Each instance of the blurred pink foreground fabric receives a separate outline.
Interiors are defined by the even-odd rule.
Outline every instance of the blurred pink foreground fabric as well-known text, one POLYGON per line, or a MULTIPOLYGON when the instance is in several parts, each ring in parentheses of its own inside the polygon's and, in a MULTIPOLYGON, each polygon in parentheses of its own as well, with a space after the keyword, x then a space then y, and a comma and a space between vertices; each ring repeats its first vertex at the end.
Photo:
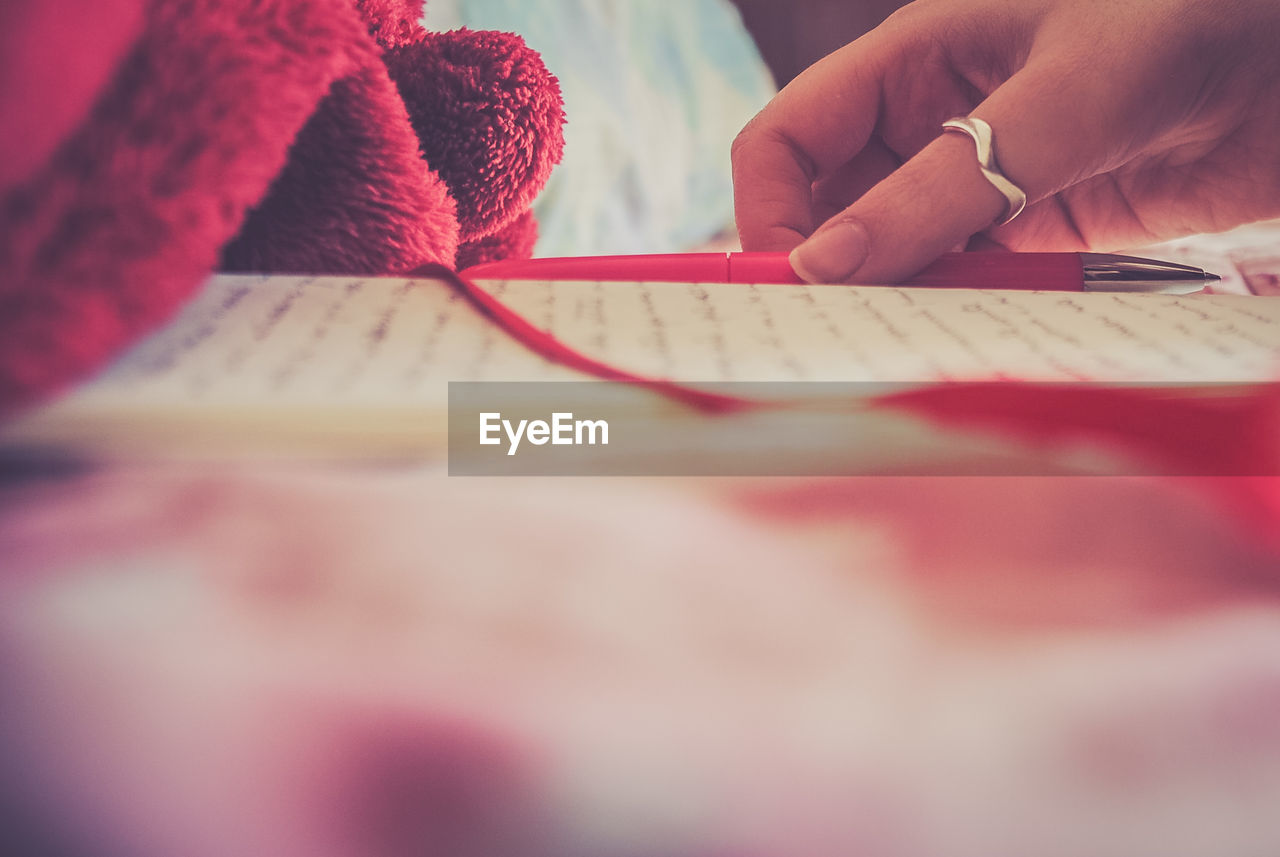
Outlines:
POLYGON ((67 855, 644 855, 676 857, 1198 855, 1253 857, 1280 853, 1280 557, 1190 482, 1131 478, 885 478, 791 481, 449 479, 437 473, 187 468, 115 469, 61 480, 12 484, 0 494, 0 791, 25 836, 64 843, 67 855))

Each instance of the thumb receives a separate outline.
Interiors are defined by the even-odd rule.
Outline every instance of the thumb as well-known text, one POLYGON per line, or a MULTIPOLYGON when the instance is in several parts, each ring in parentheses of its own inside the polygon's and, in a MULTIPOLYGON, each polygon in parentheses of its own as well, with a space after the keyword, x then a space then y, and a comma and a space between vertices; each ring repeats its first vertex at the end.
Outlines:
MULTIPOLYGON (((964 134, 944 133, 940 134, 917 154, 817 230, 791 253, 791 264, 801 278, 812 283, 895 282, 912 275, 943 253, 965 242, 975 234, 992 226, 1005 211, 1006 199, 980 172, 974 141, 964 134)), ((1061 83, 1048 89, 1059 97, 1045 100, 1039 74, 1024 68, 972 113, 992 125, 997 164, 1003 174, 1026 192, 1030 203, 1099 172, 1107 157, 1106 140, 1096 134, 1084 140, 1072 130, 1081 127, 1110 127, 1094 123, 1103 108, 1095 97, 1086 117, 1064 107, 1090 103, 1062 91, 1061 83)))

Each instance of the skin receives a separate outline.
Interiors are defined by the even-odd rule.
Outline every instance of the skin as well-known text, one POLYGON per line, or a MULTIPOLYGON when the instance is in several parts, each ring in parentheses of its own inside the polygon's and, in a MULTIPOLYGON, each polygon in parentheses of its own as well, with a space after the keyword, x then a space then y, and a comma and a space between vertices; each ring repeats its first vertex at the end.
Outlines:
POLYGON ((791 251, 796 271, 811 282, 892 282, 910 275, 947 250, 993 244, 1016 250, 1113 250, 1280 216, 1280 10, 1278 0, 918 0, 891 16, 884 24, 810 67, 787 86, 741 133, 733 147, 736 212, 744 250, 791 251), (957 115, 975 115, 995 128, 996 152, 1002 172, 1026 191, 1030 204, 1020 218, 995 228, 1006 201, 979 173, 971 139, 939 130, 940 122, 957 115))

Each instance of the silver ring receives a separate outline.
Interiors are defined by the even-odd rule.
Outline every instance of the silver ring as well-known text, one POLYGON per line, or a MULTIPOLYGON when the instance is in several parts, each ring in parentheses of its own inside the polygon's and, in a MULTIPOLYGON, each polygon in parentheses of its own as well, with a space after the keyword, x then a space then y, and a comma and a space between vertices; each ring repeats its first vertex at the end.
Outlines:
POLYGON ((1018 216, 1026 206, 1027 198, 1025 192, 1005 176, 999 169, 994 150, 994 134, 989 124, 983 120, 975 117, 955 117, 942 123, 942 130, 962 132, 975 142, 978 164, 983 176, 1006 198, 1006 207, 1004 213, 997 220, 996 225, 1005 225, 1018 216))

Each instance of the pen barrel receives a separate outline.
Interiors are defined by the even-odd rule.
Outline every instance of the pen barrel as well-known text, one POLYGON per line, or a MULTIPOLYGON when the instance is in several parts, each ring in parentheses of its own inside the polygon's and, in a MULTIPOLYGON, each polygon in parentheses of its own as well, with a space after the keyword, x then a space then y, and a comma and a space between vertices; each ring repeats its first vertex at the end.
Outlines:
POLYGON ((728 281, 733 283, 758 284, 801 284, 805 282, 793 271, 787 254, 772 252, 735 252, 728 255, 728 281))
POLYGON ((507 260, 471 266, 461 273, 473 279, 571 281, 724 283, 728 276, 728 254, 721 252, 668 255, 613 255, 582 257, 548 257, 523 260, 507 260))
POLYGON ((1083 290, 1083 263, 1078 253, 1021 253, 992 251, 945 254, 914 276, 906 280, 905 284, 922 287, 1016 290, 1083 290))

